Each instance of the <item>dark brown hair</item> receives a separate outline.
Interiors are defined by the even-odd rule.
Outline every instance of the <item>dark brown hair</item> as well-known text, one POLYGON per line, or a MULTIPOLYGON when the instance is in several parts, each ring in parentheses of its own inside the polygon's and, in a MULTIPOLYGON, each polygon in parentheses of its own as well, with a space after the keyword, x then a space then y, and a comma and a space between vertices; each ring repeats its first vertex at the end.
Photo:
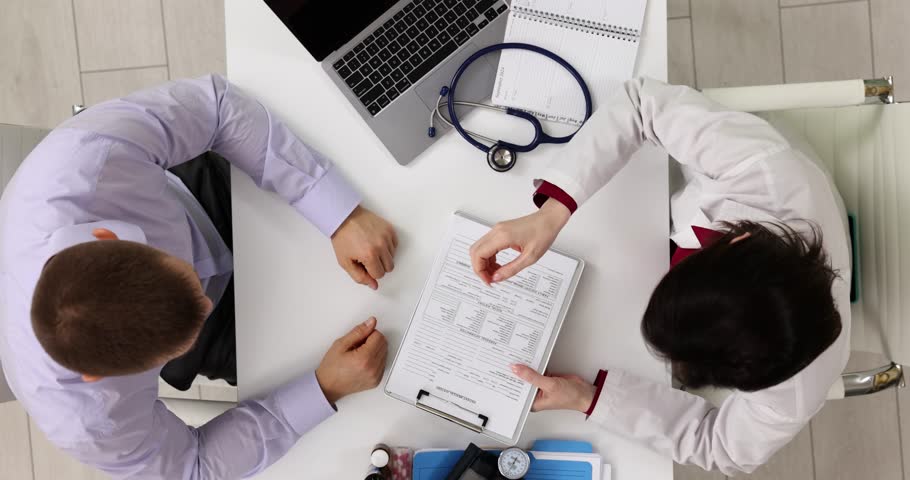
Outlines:
POLYGON ((61 251, 47 262, 35 288, 31 310, 32 326, 39 342, 54 361, 75 372, 96 376, 113 376, 139 373, 161 364, 195 339, 207 314, 207 307, 199 293, 198 280, 179 270, 164 252, 138 243, 116 240, 105 240, 80 244, 61 251))
POLYGON ((801 233, 786 225, 743 221, 724 225, 728 232, 713 244, 683 260, 666 274, 653 293, 641 324, 643 336, 653 351, 673 364, 675 378, 688 387, 716 386, 751 391, 767 388, 784 381, 803 369, 834 342, 841 332, 841 319, 830 288, 838 274, 832 269, 822 246, 822 237, 818 227, 807 223, 810 232, 801 233), (732 240, 747 233, 751 236, 731 244, 732 240))

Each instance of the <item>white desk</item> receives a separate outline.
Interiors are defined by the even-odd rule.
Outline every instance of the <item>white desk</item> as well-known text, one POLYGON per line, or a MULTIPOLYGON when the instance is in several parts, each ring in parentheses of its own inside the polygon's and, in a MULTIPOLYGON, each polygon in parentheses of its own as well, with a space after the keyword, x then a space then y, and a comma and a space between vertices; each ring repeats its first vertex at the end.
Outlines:
MULTIPOLYGON (((558 153, 558 148, 545 148, 522 156, 514 170, 505 174, 490 171, 482 154, 453 134, 448 134, 408 167, 398 166, 305 50, 259 0, 226 0, 228 78, 264 103, 312 146, 329 156, 363 194, 366 205, 395 225, 400 238, 395 271, 381 281, 378 293, 353 283, 336 264, 329 241, 277 197, 260 191, 246 176, 234 171, 233 190, 238 366, 241 398, 253 397, 317 366, 329 344, 355 324, 374 314, 389 339, 391 361, 412 313, 451 213, 460 209, 490 221, 512 218, 533 211, 531 179, 558 153)), ((621 368, 660 381, 670 381, 665 367, 648 353, 639 334, 639 322, 651 291, 668 266, 668 178, 666 154, 649 147, 574 216, 555 246, 585 258, 588 265, 550 363, 552 371, 576 372, 593 378, 599 367, 621 368)), ((366 470, 370 448, 377 442, 416 447, 465 447, 470 440, 488 446, 492 441, 388 397, 378 389, 340 401, 339 413, 306 435, 288 454, 259 478, 360 478, 366 470)), ((616 480, 648 479, 663 480, 672 478, 671 461, 586 423, 581 413, 550 412, 531 415, 520 444, 526 447, 536 438, 588 439, 613 466, 616 480)), ((637 72, 657 78, 666 78, 666 0, 650 0, 637 72)), ((506 128, 500 115, 485 124, 494 130, 506 128)), ((483 111, 468 120, 483 122, 483 111)))

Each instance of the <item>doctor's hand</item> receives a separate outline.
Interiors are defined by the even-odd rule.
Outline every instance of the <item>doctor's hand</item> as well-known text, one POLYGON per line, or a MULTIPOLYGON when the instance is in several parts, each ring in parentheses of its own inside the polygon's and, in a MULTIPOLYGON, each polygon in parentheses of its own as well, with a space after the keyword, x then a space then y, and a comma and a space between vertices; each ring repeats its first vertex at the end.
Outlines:
POLYGON ((508 279, 540 259, 553 243, 557 235, 569 220, 571 213, 562 203, 551 198, 536 212, 520 218, 496 224, 491 230, 471 246, 470 253, 473 271, 488 285, 508 279), (499 252, 509 248, 519 251, 520 255, 505 265, 498 264, 496 257, 499 252))
POLYGON ((593 384, 575 375, 541 375, 526 365, 512 365, 512 371, 516 376, 538 388, 536 396, 531 411, 556 410, 575 410, 584 413, 588 411, 594 399, 596 388, 593 384))
POLYGON ((385 368, 387 353, 387 339, 376 329, 377 319, 372 317, 365 322, 354 327, 349 333, 335 341, 329 349, 315 373, 318 382, 327 400, 333 405, 340 399, 351 394, 375 388, 381 381, 385 368))
POLYGON ((394 256, 398 242, 397 236, 392 226, 383 219, 361 206, 357 206, 331 237, 332 244, 339 264, 351 277, 356 282, 378 290, 378 280, 394 269, 394 256))

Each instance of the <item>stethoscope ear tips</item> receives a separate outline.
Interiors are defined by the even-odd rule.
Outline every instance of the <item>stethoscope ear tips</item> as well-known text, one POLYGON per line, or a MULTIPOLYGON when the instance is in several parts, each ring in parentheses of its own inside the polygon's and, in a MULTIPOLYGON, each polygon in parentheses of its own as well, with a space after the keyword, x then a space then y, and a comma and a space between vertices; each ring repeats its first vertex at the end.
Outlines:
POLYGON ((443 97, 447 96, 447 95, 449 91, 449 87, 447 86, 442 86, 439 95, 443 97))
POLYGON ((429 127, 427 133, 428 137, 433 138, 436 136, 436 131, 435 127, 429 127))

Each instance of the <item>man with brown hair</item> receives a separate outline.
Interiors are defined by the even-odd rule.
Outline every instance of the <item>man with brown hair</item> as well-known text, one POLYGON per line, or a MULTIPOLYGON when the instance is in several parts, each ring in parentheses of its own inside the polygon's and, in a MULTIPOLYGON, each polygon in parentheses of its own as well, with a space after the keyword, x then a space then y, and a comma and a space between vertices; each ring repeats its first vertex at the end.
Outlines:
POLYGON ((233 300, 228 168, 222 156, 264 188, 279 195, 330 239, 339 263, 355 281, 376 289, 378 280, 393 269, 397 239, 391 225, 359 205, 362 199, 327 159, 308 147, 262 106, 216 75, 193 80, 181 80, 94 106, 60 125, 29 155, 7 187, 0 204, 0 362, 13 391, 41 430, 61 449, 117 478, 224 479, 254 475, 281 457, 299 437, 335 412, 335 403, 344 396, 375 387, 383 376, 387 343, 372 317, 332 344, 316 371, 300 376, 264 397, 247 400, 197 429, 188 427, 157 399, 158 375, 179 387, 190 383, 197 373, 234 381, 233 300))
POLYGON ((103 242, 99 241, 79 244, 68 248, 48 260, 33 294, 32 309, 32 323, 35 334, 49 356, 66 368, 94 378, 135 374, 162 365, 171 357, 190 349, 213 305, 196 279, 192 266, 149 246, 127 241, 103 242))

